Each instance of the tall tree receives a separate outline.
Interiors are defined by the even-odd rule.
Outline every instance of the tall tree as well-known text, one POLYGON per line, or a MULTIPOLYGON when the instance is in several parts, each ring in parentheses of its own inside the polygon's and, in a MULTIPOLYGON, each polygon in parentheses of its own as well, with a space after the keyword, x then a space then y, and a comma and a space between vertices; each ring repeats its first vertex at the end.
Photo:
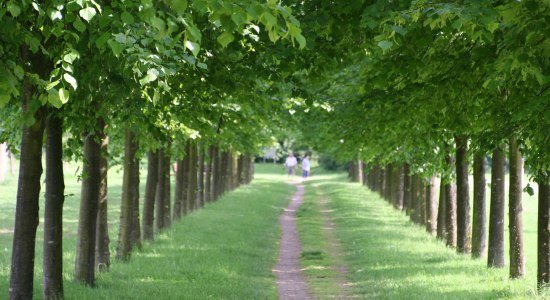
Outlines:
POLYGON ((523 231, 523 219, 522 215, 523 211, 522 204, 522 188, 523 166, 523 160, 519 148, 518 142, 515 137, 512 137, 509 142, 509 162, 510 168, 509 183, 509 223, 510 245, 510 278, 519 278, 525 276, 525 261, 523 231))
POLYGON ((502 268, 505 265, 504 252, 504 229, 505 199, 504 195, 505 185, 505 155, 501 149, 496 148, 493 152, 492 157, 491 186, 490 212, 489 221, 488 261, 488 267, 502 268))
POLYGON ((467 253, 469 250, 469 244, 470 214, 469 187, 468 170, 468 158, 467 154, 468 148, 468 138, 465 136, 455 136, 456 150, 456 171, 457 193, 457 251, 460 253, 467 253))
POLYGON ((150 150, 148 153, 148 166, 146 183, 143 207, 142 219, 143 229, 143 240, 151 240, 154 238, 154 234, 155 198, 159 172, 158 173, 159 156, 159 152, 150 150))
POLYGON ((474 154, 474 168, 473 172, 474 182, 474 189, 473 200, 474 204, 473 211, 472 240, 472 257, 477 258, 485 256, 486 244, 486 204, 485 187, 486 183, 485 176, 485 154, 479 151, 474 154))

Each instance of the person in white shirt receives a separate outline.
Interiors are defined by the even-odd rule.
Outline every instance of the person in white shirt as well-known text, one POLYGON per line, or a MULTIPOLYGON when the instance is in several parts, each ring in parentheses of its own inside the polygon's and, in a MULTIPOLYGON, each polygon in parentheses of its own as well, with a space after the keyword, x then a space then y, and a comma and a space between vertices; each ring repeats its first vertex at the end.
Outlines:
POLYGON ((298 163, 292 152, 290 152, 287 157, 284 164, 287 169, 288 175, 289 177, 293 175, 294 175, 295 169, 298 163))
POLYGON ((302 160, 302 178, 305 179, 309 176, 310 168, 310 161, 308 153, 307 155, 306 153, 304 157, 302 160))

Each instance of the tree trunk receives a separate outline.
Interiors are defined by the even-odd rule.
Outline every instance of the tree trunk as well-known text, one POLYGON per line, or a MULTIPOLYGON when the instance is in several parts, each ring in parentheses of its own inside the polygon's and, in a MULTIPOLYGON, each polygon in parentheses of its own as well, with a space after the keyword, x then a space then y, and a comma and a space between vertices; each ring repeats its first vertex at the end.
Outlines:
POLYGON ((62 248, 63 229, 62 218, 64 198, 64 183, 62 153, 62 136, 63 132, 62 125, 62 120, 52 111, 46 122, 46 186, 45 199, 44 222, 43 263, 43 299, 63 299, 63 279, 62 275, 63 267, 62 257, 63 253, 62 248))
POLYGON ((164 160, 163 170, 162 170, 164 178, 163 201, 162 200, 163 206, 163 211, 164 209, 163 215, 164 219, 163 221, 164 227, 169 227, 171 224, 171 159, 170 150, 171 146, 169 142, 166 148, 164 160))
MULTIPOLYGON (((10 299, 32 299, 36 232, 38 224, 39 212, 40 179, 42 172, 42 145, 44 129, 45 109, 41 106, 34 114, 35 124, 28 126, 23 126, 22 133, 19 172, 14 230, 12 252, 10 280, 10 299)), ((22 113, 30 113, 29 108, 34 92, 34 88, 25 76, 22 86, 22 113)), ((25 58, 26 53, 23 49, 22 54, 25 58)))
POLYGON ((198 192, 198 196, 199 208, 203 208, 205 204, 205 182, 204 178, 205 170, 205 153, 204 148, 201 144, 200 148, 200 151, 198 159, 198 186, 197 184, 198 192))
POLYGON ((491 196, 489 224, 488 262, 489 267, 501 268, 505 266, 504 249, 504 225, 505 203, 504 195, 505 187, 505 156, 502 150, 496 149, 493 152, 492 161, 491 184, 491 196))
MULTIPOLYGON (((451 181, 445 185, 445 198, 446 202, 445 204, 446 212, 445 216, 446 226, 446 242, 447 246, 452 247, 456 247, 457 239, 457 235, 456 208, 456 186, 452 179, 448 179, 451 181)), ((445 158, 446 164, 450 170, 454 164, 453 158, 448 154, 445 158)))
POLYGON ((212 167, 212 180, 211 189, 212 197, 212 201, 216 201, 219 197, 220 185, 221 173, 220 175, 221 168, 219 151, 217 146, 213 146, 213 154, 212 158, 213 162, 212 167))
POLYGON ((400 210, 403 210, 404 206, 403 204, 404 200, 404 180, 403 167, 401 166, 397 168, 396 167, 395 185, 394 183, 395 189, 394 193, 395 195, 395 207, 400 210))
POLYGON ((385 189, 384 197, 387 202, 392 203, 392 199, 393 179, 393 167, 391 164, 386 167, 386 173, 385 171, 386 176, 385 185, 384 191, 385 189))
POLYGON ((410 168, 409 164, 404 164, 403 171, 404 175, 403 184, 403 208, 408 215, 412 214, 411 213, 411 183, 410 168))
MULTIPOLYGON (((107 183, 108 167, 107 152, 108 142, 108 138, 103 132, 102 137, 100 167, 100 187, 98 203, 98 210, 96 228, 96 240, 95 259, 96 271, 108 271, 110 266, 110 253, 109 246, 110 240, 108 230, 108 187, 107 183)), ((102 128, 105 128, 103 122, 102 122, 102 128)))
POLYGON ((183 216, 187 215, 189 211, 188 198, 189 181, 190 177, 189 171, 191 155, 191 142, 189 139, 186 143, 185 148, 185 154, 186 152, 183 162, 184 166, 183 183, 181 193, 181 204, 182 216, 183 216))
POLYGON ((143 240, 153 240, 154 236, 155 196, 158 183, 158 177, 159 151, 148 151, 148 167, 146 183, 144 200, 143 207, 142 222, 143 226, 143 240))
POLYGON ((469 250, 470 211, 469 192, 468 162, 467 149, 468 138, 464 136, 455 136, 456 150, 456 167, 457 189, 457 253, 467 253, 469 250))
POLYGON ((191 142, 190 146, 189 159, 189 168, 188 166, 189 174, 189 183, 187 191, 187 206, 189 211, 195 210, 197 206, 197 146, 195 142, 191 142))
POLYGON ((134 132, 130 129, 126 129, 125 134, 124 158, 122 192, 120 211, 120 218, 118 244, 116 251, 116 258, 119 260, 125 261, 129 260, 132 248, 132 232, 134 209, 134 199, 136 198, 134 185, 136 185, 136 177, 134 174, 136 168, 135 165, 137 163, 136 156, 138 146, 134 132))
POLYGON ((220 188, 219 195, 222 196, 227 190, 227 171, 229 162, 227 158, 227 151, 224 151, 220 153, 220 179, 219 190, 220 188))
POLYGON ((426 187, 426 228, 427 232, 434 236, 436 235, 437 231, 437 220, 438 212, 437 205, 436 182, 436 177, 432 176, 429 181, 426 187))
POLYGON ((91 286, 95 286, 95 251, 96 229, 101 173, 100 168, 101 150, 101 146, 98 142, 102 134, 98 133, 95 134, 85 133, 84 152, 83 174, 85 174, 82 185, 77 243, 75 270, 75 280, 91 286))
POLYGON ((473 196, 474 198, 472 236, 472 257, 477 258, 483 257, 485 255, 486 247, 486 198, 485 194, 486 192, 485 187, 486 183, 485 174, 485 155, 481 151, 474 154, 474 168, 473 172, 474 182, 474 191, 473 196))
POLYGON ((515 138, 511 138, 509 144, 509 162, 510 166, 509 185, 509 215, 510 261, 510 278, 522 278, 525 274, 525 261, 523 236, 522 197, 523 162, 517 141, 515 138))
POLYGON ((186 171, 184 165, 185 159, 177 159, 177 165, 176 178, 174 195, 173 212, 173 219, 178 221, 181 217, 182 213, 183 194, 184 186, 183 188, 184 182, 184 172, 186 171))
POLYGON ((164 217, 164 199, 165 195, 166 181, 170 178, 167 178, 168 173, 164 171, 166 170, 165 165, 167 165, 165 153, 165 150, 161 148, 158 152, 158 170, 157 168, 158 176, 157 185, 156 189, 155 198, 155 224, 158 231, 159 231, 165 228, 164 217))
POLYGON ((207 160, 206 159, 205 175, 204 198, 206 203, 208 203, 212 201, 212 195, 211 191, 212 187, 212 172, 213 158, 212 160, 213 154, 213 146, 210 146, 208 150, 208 154, 209 156, 207 160))
POLYGON ((446 201, 445 197, 446 193, 446 184, 443 178, 442 177, 440 183, 439 196, 439 200, 437 220, 437 237, 442 240, 446 240, 446 201))
POLYGON ((237 186, 244 184, 244 164, 245 158, 244 154, 240 154, 238 157, 237 164, 237 186))
POLYGON ((426 218, 426 208, 428 199, 424 198, 426 197, 426 184, 425 184, 423 179, 419 175, 417 185, 418 183, 417 198, 419 202, 419 224, 425 226, 427 221, 426 218))
POLYGON ((133 179, 131 188, 132 188, 133 201, 132 210, 132 224, 131 228, 132 232, 131 231, 132 248, 136 247, 140 250, 142 248, 141 233, 140 219, 139 212, 139 200, 140 168, 140 163, 139 158, 136 157, 132 174, 133 179))
POLYGON ((387 178, 386 173, 386 168, 381 168, 380 171, 380 179, 379 184, 380 190, 379 188, 379 193, 381 197, 385 197, 384 196, 386 192, 385 190, 386 186, 386 182, 387 178))
POLYGON ((420 222, 420 213, 421 205, 420 200, 418 196, 419 192, 418 190, 419 186, 418 182, 420 177, 416 174, 414 174, 411 178, 411 198, 412 212, 410 216, 411 220, 415 223, 419 224, 420 222))
POLYGON ((550 186, 547 175, 545 178, 537 180, 538 186, 538 243, 537 256, 538 260, 537 271, 537 285, 539 290, 543 290, 543 287, 547 287, 550 282, 550 186))
POLYGON ((9 160, 7 149, 7 144, 5 143, 0 143, 0 183, 2 183, 5 181, 7 173, 8 160, 9 160))

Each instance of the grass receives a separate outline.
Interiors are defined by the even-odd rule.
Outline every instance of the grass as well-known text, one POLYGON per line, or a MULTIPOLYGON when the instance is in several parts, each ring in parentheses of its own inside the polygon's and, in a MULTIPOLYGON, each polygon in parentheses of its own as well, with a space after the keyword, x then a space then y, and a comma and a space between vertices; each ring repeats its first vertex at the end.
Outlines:
MULTIPOLYGON (((527 266, 527 275, 524 279, 514 280, 508 279, 508 269, 487 269, 485 259, 472 260, 469 256, 457 254, 455 250, 447 248, 442 242, 427 234, 424 229, 410 222, 408 217, 396 210, 376 194, 367 190, 364 186, 348 182, 344 175, 331 174, 314 177, 307 183, 312 187, 317 187, 324 196, 329 199, 329 207, 334 210, 332 217, 336 223, 336 234, 342 244, 349 269, 349 279, 353 284, 351 293, 361 298, 392 299, 528 299, 548 297, 548 295, 537 296, 535 291, 536 283, 536 200, 527 196, 524 202, 525 243, 527 266)), ((319 237, 318 229, 302 221, 300 228, 304 249, 315 249, 322 252, 325 248, 322 241, 314 240, 315 236, 319 237)), ((306 198, 306 211, 315 207, 310 198, 306 198)), ((308 217, 315 216, 317 212, 307 212, 308 217)), ((302 259, 304 265, 310 264, 307 260, 302 259)), ((506 256, 508 256, 508 244, 506 244, 506 256)), ((330 298, 321 294, 321 298, 330 298)))
MULTIPOLYGON (((282 210, 287 204, 293 188, 286 183, 282 171, 271 166, 257 166, 255 182, 228 194, 215 203, 208 205, 203 209, 188 216, 157 236, 154 243, 146 244, 141 251, 135 251, 129 263, 113 263, 110 272, 98 275, 97 288, 91 289, 73 282, 75 241, 76 237, 79 191, 80 187, 72 170, 66 173, 66 194, 74 194, 66 198, 64 213, 64 264, 65 294, 67 299, 247 299, 276 299, 275 278, 270 269, 276 263, 280 231, 277 220, 282 210)), ((7 294, 9 283, 9 265, 11 257, 11 242, 16 190, 16 176, 0 186, 0 250, 0 292, 7 294)), ((110 209, 109 214, 111 245, 111 253, 115 250, 118 227, 121 174, 112 169, 109 174, 110 209)), ((42 232, 39 228, 35 269, 35 298, 39 299, 41 294, 42 232)))

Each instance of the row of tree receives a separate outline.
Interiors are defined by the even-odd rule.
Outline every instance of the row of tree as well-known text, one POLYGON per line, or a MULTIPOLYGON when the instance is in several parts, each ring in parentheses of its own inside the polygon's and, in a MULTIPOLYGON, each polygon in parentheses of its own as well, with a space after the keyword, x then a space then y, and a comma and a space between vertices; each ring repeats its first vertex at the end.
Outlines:
POLYGON ((152 239, 154 231, 168 227, 175 220, 219 197, 225 192, 251 180, 252 173, 251 156, 270 135, 270 123, 286 108, 273 97, 267 97, 273 84, 271 74, 277 71, 278 54, 265 51, 271 43, 283 40, 304 48, 305 44, 298 21, 292 14, 292 9, 275 1, 146 0, 110 1, 76 0, 67 2, 51 1, 0 1, 0 141, 7 141, 11 151, 18 154, 20 162, 10 281, 10 299, 32 299, 36 232, 38 221, 43 149, 45 154, 44 260, 43 295, 45 299, 63 298, 62 271, 62 210, 64 197, 63 160, 82 161, 82 183, 74 279, 91 286, 95 285, 95 271, 109 269, 107 218, 107 168, 121 163, 124 171, 119 234, 116 257, 124 261, 129 258, 132 248, 139 247, 141 238, 152 239), (147 155, 148 169, 143 211, 139 218, 139 162, 147 155), (172 160, 176 160, 176 195, 170 195, 170 172, 172 160))
MULTIPOLYGON (((488 265, 496 267, 504 266, 504 186, 505 158, 509 156, 510 171, 511 277, 522 277, 525 272, 523 251, 521 193, 523 189, 533 192, 534 188, 521 182, 523 169, 538 186, 539 212, 538 288, 550 283, 549 185, 550 181, 549 123, 550 99, 550 32, 546 30, 550 17, 550 4, 546 1, 463 1, 452 3, 437 1, 356 1, 341 4, 330 2, 311 2, 307 4, 308 14, 301 19, 304 36, 316 51, 308 51, 299 57, 312 65, 293 75, 297 94, 305 99, 294 107, 305 140, 313 147, 342 162, 362 160, 367 171, 363 178, 371 188, 379 191, 399 207, 404 207, 415 221, 425 223, 431 232, 436 232, 461 253, 472 252, 475 257, 481 255, 485 249, 484 190, 485 156, 492 156, 492 166, 488 265), (474 217, 470 217, 468 174, 474 170, 474 217), (438 206, 432 185, 434 176, 442 178, 441 198, 438 206), (472 243, 467 242, 472 227, 472 243)), ((355 174, 360 167, 357 163, 352 165, 351 173, 355 174)))

